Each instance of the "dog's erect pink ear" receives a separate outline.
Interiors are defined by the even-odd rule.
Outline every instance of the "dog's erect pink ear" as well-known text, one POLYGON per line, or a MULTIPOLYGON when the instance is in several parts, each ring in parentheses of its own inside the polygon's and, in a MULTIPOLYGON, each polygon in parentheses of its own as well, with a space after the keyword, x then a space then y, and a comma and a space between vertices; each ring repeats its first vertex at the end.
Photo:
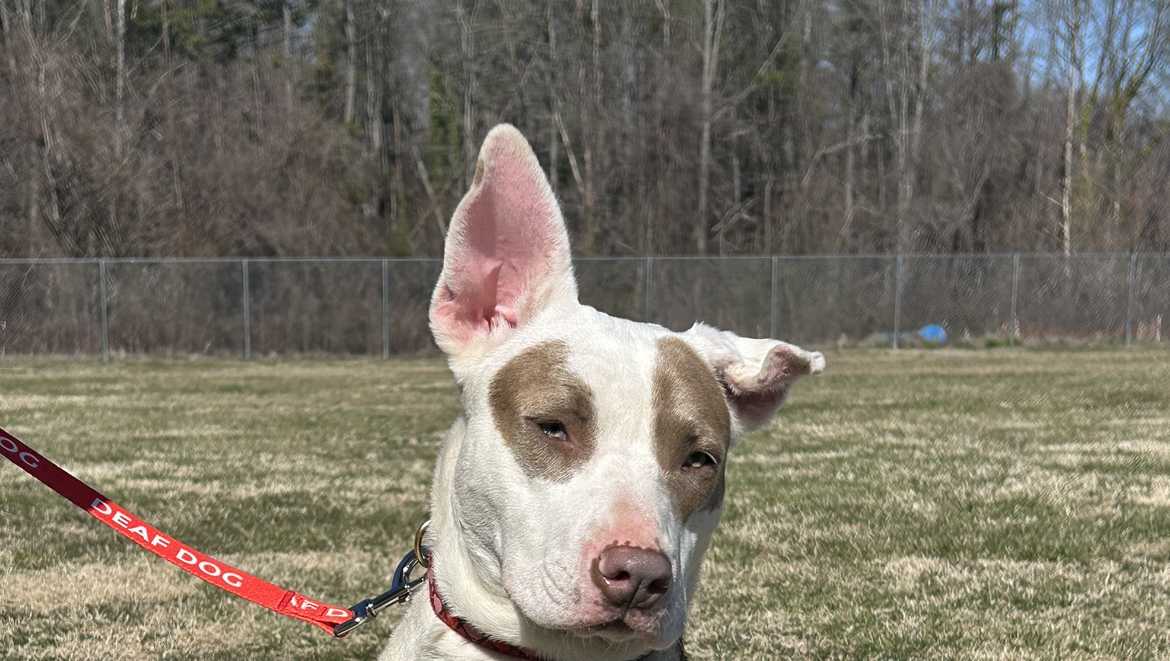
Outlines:
POLYGON ((431 329, 440 348, 455 357, 486 339, 498 338, 535 317, 541 311, 553 305, 578 301, 567 233, 558 205, 535 155, 520 131, 507 124, 494 127, 485 138, 477 161, 473 184, 455 211, 446 239, 443 270, 432 298, 430 313, 431 329))
POLYGON ((767 422, 782 404, 792 384, 800 377, 820 373, 826 365, 824 356, 778 340, 745 338, 728 331, 721 331, 702 324, 697 324, 684 334, 708 361, 723 387, 739 431, 751 430, 767 422))

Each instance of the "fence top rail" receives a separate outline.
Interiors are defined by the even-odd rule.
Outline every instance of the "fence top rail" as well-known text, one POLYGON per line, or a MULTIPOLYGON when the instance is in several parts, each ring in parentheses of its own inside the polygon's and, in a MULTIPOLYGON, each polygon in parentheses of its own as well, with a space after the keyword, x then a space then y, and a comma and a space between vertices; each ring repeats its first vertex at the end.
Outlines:
MULTIPOLYGON (((223 263, 237 264, 241 262, 272 263, 441 263, 441 257, 239 257, 34 257, 0 258, 0 265, 77 264, 190 264, 223 263)), ((908 259, 981 259, 998 258, 1061 259, 1066 257, 1063 253, 1049 252, 994 252, 990 253, 901 253, 775 255, 655 255, 633 256, 574 256, 574 262, 639 262, 647 260, 662 261, 696 261, 809 260, 892 259, 900 257, 908 259)), ((1141 258, 1170 259, 1170 252, 1078 252, 1067 257, 1073 260, 1085 258, 1141 258)))
POLYGON ((243 262, 266 263, 270 262, 301 263, 358 263, 379 264, 384 262, 395 263, 434 263, 441 262, 441 258, 425 257, 129 257, 107 258, 92 257, 82 258, 56 257, 44 258, 0 258, 0 265, 13 264, 97 264, 103 262, 109 264, 200 264, 215 263, 238 264, 243 262))

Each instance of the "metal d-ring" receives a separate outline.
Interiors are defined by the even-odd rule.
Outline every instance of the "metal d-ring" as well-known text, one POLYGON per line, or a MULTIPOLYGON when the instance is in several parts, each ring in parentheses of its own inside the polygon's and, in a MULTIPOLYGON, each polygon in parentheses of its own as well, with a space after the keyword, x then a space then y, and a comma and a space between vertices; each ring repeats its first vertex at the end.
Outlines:
POLYGON ((429 568, 430 563, 429 556, 423 553, 422 543, 425 533, 428 529, 431 522, 429 518, 419 525, 415 533, 413 549, 415 554, 416 561, 425 568, 429 568))

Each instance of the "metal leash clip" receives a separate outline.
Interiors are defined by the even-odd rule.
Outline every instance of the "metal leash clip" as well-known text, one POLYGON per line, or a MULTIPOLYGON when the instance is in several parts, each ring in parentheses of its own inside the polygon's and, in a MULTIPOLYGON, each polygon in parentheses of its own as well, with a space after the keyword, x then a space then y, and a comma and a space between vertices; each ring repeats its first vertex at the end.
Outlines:
POLYGON ((429 520, 422 523, 416 531, 413 548, 402 558, 394 572, 390 589, 379 595, 359 601, 349 609, 355 614, 352 619, 334 626, 332 635, 337 638, 343 638, 369 620, 374 619, 385 607, 409 602, 413 591, 427 579, 425 575, 412 579, 411 574, 416 567, 420 565, 425 568, 429 566, 429 560, 422 546, 423 536, 429 525, 429 520))

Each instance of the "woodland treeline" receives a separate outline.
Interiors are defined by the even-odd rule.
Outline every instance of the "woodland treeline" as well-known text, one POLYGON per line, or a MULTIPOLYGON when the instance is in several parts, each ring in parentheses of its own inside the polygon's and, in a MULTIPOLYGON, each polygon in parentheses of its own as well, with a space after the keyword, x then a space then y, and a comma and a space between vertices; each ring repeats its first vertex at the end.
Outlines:
POLYGON ((578 254, 598 255, 1170 250, 1170 4, 1165 0, 529 0, 0 0, 0 256, 439 255, 448 218, 468 184, 478 143, 493 124, 512 121, 529 136, 564 207, 578 254))

